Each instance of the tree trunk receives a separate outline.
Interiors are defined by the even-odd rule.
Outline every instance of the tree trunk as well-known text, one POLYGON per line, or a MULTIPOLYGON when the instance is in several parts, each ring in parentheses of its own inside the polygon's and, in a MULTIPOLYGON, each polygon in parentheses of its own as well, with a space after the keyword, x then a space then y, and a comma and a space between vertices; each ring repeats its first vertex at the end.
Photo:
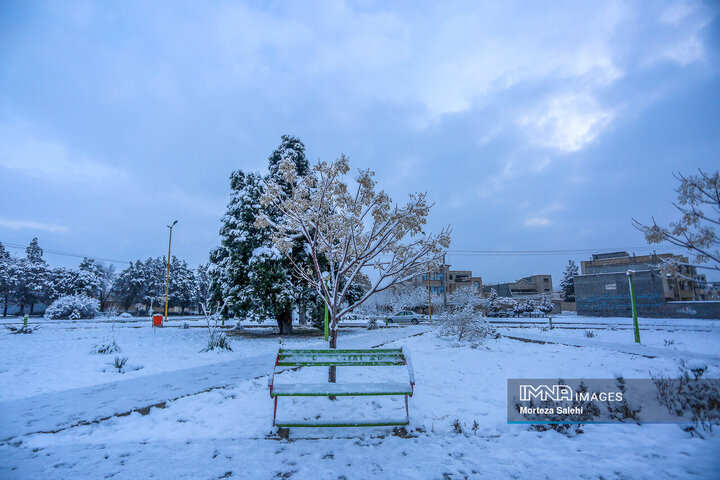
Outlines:
POLYGON ((279 314, 276 314, 276 320, 278 325, 279 331, 281 335, 288 335, 293 333, 292 320, 292 308, 282 310, 279 314))
POLYGON ((6 299, 4 303, 3 317, 5 317, 7 316, 8 304, 8 300, 6 299))
MULTIPOLYGON (((337 377, 336 366, 330 366, 328 374, 328 383, 336 383, 337 377)), ((337 330, 331 330, 330 333, 330 345, 329 345, 331 349, 337 349, 337 330)), ((334 399, 335 397, 331 395, 330 399, 334 399)))
POLYGON ((299 324, 302 325, 307 325, 306 309, 304 305, 300 305, 299 310, 299 324))
POLYGON ((22 303, 20 305, 20 310, 19 315, 22 316, 24 315, 25 311, 25 305, 26 304, 22 303))
POLYGON ((34 303, 31 303, 30 306, 30 310, 29 314, 32 315, 33 315, 34 305, 34 303))

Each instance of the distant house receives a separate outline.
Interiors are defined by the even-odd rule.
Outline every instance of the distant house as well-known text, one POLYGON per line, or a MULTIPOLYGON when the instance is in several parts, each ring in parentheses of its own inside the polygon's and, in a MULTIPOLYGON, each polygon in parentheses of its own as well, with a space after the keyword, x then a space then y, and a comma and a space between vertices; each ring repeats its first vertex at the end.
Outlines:
POLYGON ((479 292, 483 292, 482 278, 478 276, 473 276, 472 271, 460 270, 450 270, 450 265, 446 264, 429 272, 419 274, 399 284, 402 286, 421 286, 424 288, 429 288, 432 293, 438 294, 442 294, 446 292, 450 293, 461 287, 470 287, 474 288, 479 292))
POLYGON ((493 289, 497 292, 498 296, 507 297, 551 295, 553 290, 552 283, 552 279, 551 275, 532 275, 520 279, 515 282, 509 283, 502 283, 485 285, 483 288, 483 294, 489 294, 493 289))

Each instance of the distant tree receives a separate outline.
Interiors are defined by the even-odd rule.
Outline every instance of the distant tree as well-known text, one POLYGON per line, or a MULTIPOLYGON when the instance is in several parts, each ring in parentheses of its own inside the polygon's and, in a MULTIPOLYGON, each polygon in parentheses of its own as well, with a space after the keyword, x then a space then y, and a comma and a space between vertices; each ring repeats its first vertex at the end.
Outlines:
POLYGON ((113 283, 116 277, 115 266, 111 264, 107 264, 85 257, 79 266, 79 292, 98 299, 100 304, 100 309, 104 312, 108 297, 112 289, 113 283))
POLYGON ((165 291, 166 285, 166 274, 167 258, 165 256, 154 258, 150 257, 145 260, 142 265, 142 283, 143 287, 142 294, 142 300, 148 313, 152 315, 155 304, 164 304, 165 291))
POLYGON ((144 266, 142 262, 138 260, 121 271, 114 283, 111 292, 114 297, 119 300, 125 312, 133 305, 142 301, 145 289, 144 270, 144 266))
POLYGON ((0 300, 3 304, 3 317, 7 316, 8 307, 13 298, 16 290, 17 279, 17 260, 10 255, 2 244, 0 242, 0 300))
POLYGON ((26 248, 26 256, 29 261, 34 262, 44 262, 43 258, 43 252, 42 248, 40 248, 37 237, 34 237, 30 243, 26 248))
POLYGON ((182 261, 173 256, 170 266, 170 274, 169 297, 168 302, 170 306, 179 306, 184 314, 185 309, 194 305, 196 298, 196 293, 195 274, 189 267, 186 261, 182 261))
POLYGON ((569 262, 565 269, 564 275, 560 285, 563 293, 563 300, 566 302, 575 302, 575 298, 574 277, 580 273, 576 264, 573 260, 569 260, 569 262))
POLYGON ((538 310, 547 315, 547 314, 552 312, 554 308, 553 304, 544 294, 541 301, 537 307, 538 310))
POLYGON ((20 315, 24 314, 26 305, 30 306, 30 314, 34 314, 34 308, 35 304, 46 300, 49 287, 49 282, 50 278, 48 266, 42 257, 43 251, 39 246, 37 238, 34 237, 26 249, 26 258, 22 259, 17 262, 17 270, 16 299, 20 305, 20 315))
POLYGON ((79 277, 78 272, 64 267, 60 267, 48 270, 48 284, 47 297, 50 302, 53 302, 63 296, 71 296, 76 294, 79 282, 79 277))
POLYGON ((479 307, 484 303, 482 295, 475 286, 462 286, 457 288, 448 295, 448 303, 451 307, 452 311, 459 311, 468 307, 473 310, 478 307, 479 307))
POLYGON ((195 278, 195 304, 198 312, 202 312, 201 305, 209 303, 211 288, 210 277, 208 272, 209 264, 200 264, 195 270, 194 274, 195 278))
MULTIPOLYGON (((720 223, 720 175, 717 171, 711 174, 699 169, 699 175, 684 176, 680 173, 673 174, 680 184, 676 190, 677 202, 672 204, 681 214, 681 218, 667 227, 660 226, 652 218, 652 225, 645 225, 634 219, 633 224, 637 229, 644 233, 646 241, 651 244, 666 242, 686 249, 695 255, 695 262, 699 264, 710 263, 712 269, 720 270, 720 251, 718 247, 720 240, 715 230, 720 223)), ((676 263, 665 264, 665 270, 671 273, 678 273, 680 265, 676 263)))

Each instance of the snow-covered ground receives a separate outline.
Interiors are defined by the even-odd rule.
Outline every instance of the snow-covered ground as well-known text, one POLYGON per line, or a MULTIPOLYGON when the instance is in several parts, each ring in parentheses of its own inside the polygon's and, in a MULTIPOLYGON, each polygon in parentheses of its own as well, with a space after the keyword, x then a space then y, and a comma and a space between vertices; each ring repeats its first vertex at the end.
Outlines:
MULTIPOLYGON (((555 432, 535 432, 522 425, 507 425, 507 378, 609 378, 620 371, 626 378, 648 378, 649 372, 675 376, 679 359, 710 358, 707 377, 720 377, 720 324, 714 322, 641 320, 643 341, 654 355, 626 353, 622 348, 633 346, 632 330, 595 327, 541 331, 537 326, 516 324, 501 328, 501 333, 517 337, 558 339, 558 343, 535 343, 505 338, 489 341, 476 350, 439 336, 428 326, 342 331, 339 347, 404 346, 411 350, 417 382, 414 396, 410 400, 410 439, 392 435, 390 429, 291 429, 289 442, 272 436, 272 404, 266 382, 279 339, 233 337, 233 351, 199 353, 207 340, 205 329, 151 328, 144 324, 122 323, 46 324, 33 335, 0 334, 0 478, 291 478, 295 479, 442 478, 718 478, 720 474, 720 435, 692 438, 677 425, 585 425, 583 434, 569 438, 555 432), (114 355, 90 354, 92 347, 113 335, 131 365, 143 367, 121 374, 108 367, 114 355), (113 416, 164 402, 160 407, 113 416), (596 337, 586 338, 584 330, 595 329, 596 337)), ((369 397, 330 399, 279 400, 278 416, 394 416, 399 405, 392 400, 369 397)), ((383 379, 406 374, 402 368, 379 369, 339 368, 339 381, 383 379)), ((276 383, 309 381, 327 374, 322 368, 305 368, 276 376, 276 383)), ((288 346, 309 347, 323 344, 317 336, 285 339, 288 346)), ((576 322, 606 324, 613 321, 569 316, 555 319, 557 324, 576 322)), ((617 319, 622 329, 629 319, 617 319)))

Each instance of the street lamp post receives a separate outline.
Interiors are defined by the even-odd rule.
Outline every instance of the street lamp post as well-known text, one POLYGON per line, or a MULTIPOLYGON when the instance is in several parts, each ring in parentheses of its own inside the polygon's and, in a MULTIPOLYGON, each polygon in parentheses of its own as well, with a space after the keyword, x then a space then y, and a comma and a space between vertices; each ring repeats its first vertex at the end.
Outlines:
POLYGON ((171 250, 172 230, 174 226, 179 222, 176 219, 172 224, 167 226, 170 229, 169 238, 168 254, 167 263, 166 288, 164 316, 164 320, 167 320, 168 310, 168 303, 169 285, 171 250))

